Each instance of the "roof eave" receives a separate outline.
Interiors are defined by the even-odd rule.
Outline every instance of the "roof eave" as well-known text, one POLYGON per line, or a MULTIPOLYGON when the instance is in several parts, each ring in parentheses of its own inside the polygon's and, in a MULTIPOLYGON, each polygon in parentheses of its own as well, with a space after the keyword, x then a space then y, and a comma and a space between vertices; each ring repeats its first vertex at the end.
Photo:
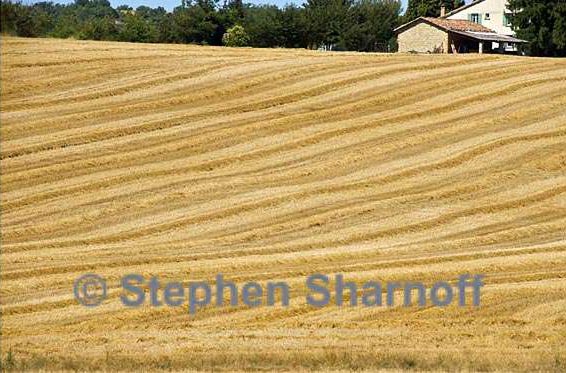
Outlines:
POLYGON ((476 34, 472 31, 455 31, 451 31, 452 32, 460 35, 469 37, 484 41, 501 42, 506 42, 520 44, 525 43, 529 42, 524 40, 511 37, 506 35, 502 35, 495 33, 484 38, 480 35, 476 34), (489 36, 494 36, 490 39, 489 36))
POLYGON ((424 17, 419 17, 407 23, 400 26, 393 30, 395 34, 398 34, 406 29, 410 28, 413 24, 416 24, 422 21, 426 23, 431 26, 435 27, 441 30, 448 32, 450 30, 446 28, 434 23, 429 21, 429 20, 424 17))

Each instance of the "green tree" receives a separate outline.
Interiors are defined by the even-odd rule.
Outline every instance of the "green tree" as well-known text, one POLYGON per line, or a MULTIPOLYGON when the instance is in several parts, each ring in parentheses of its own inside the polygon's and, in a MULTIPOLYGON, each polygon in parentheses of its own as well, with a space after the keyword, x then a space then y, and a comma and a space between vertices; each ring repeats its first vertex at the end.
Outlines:
MULTIPOLYGON (((43 2, 28 5, 8 0, 1 0, 0 25, 2 32, 23 36, 37 36, 70 37, 97 40, 115 40, 136 42, 189 43, 220 45, 246 45, 258 47, 279 47, 300 48, 325 46, 341 50, 380 51, 385 50, 398 18, 399 0, 311 0, 303 7, 288 5, 283 8, 268 5, 260 6, 246 4, 241 0, 224 0, 224 6, 218 7, 218 0, 183 0, 181 5, 170 12, 161 7, 139 6, 136 10, 125 4, 113 9, 108 0, 78 0, 66 5, 43 2)), ((555 31, 557 41, 561 35, 555 31)))
POLYGON ((223 45, 222 38, 229 28, 242 21, 237 21, 234 16, 233 12, 225 6, 221 8, 210 14, 211 20, 215 26, 213 34, 210 40, 210 45, 223 45))
POLYGON ((283 38, 283 45, 288 48, 306 48, 308 45, 308 40, 307 21, 305 15, 304 9, 291 4, 286 6, 282 11, 281 15, 282 25, 281 31, 283 38))
POLYGON ((405 15, 405 21, 410 21, 414 19, 422 16, 427 17, 439 17, 441 8, 443 6, 445 7, 447 12, 459 8, 465 4, 464 0, 409 0, 408 6, 405 15))
POLYGON ((308 0, 305 8, 307 23, 307 29, 309 37, 309 43, 311 48, 326 47, 333 48, 337 47, 341 48, 344 42, 344 38, 346 34, 353 22, 351 8, 352 4, 352 0, 308 0))
POLYGON ((224 45, 231 47, 240 47, 247 46, 249 42, 249 38, 243 26, 239 25, 235 25, 227 30, 227 31, 223 36, 222 40, 224 45))
POLYGON ((53 4, 47 3, 38 3, 31 6, 27 6, 20 3, 14 3, 7 1, 0 2, 0 29, 2 33, 7 33, 20 36, 31 37, 44 36, 54 28, 54 20, 51 13, 53 4))
POLYGON ((53 30, 50 36, 62 38, 66 38, 74 36, 78 36, 80 28, 80 24, 75 13, 75 6, 71 5, 63 8, 59 14, 55 22, 53 30))
POLYGON ((75 8, 74 10, 77 16, 80 21, 91 21, 96 19, 107 18, 118 19, 118 12, 112 8, 108 0, 75 0, 75 8))
POLYGON ((20 5, 7 1, 0 1, 0 32, 4 34, 17 34, 16 25, 16 21, 18 17, 19 9, 20 5))
POLYGON ((393 30, 397 24, 400 11, 400 3, 395 0, 360 0, 354 4, 353 9, 355 16, 355 22, 346 34, 346 46, 348 50, 367 51, 375 51, 386 52, 392 49, 390 45, 394 38, 394 34, 393 30))
POLYGON ((80 29, 78 37, 84 40, 117 40, 118 33, 114 18, 104 17, 102 18, 94 18, 87 21, 83 23, 80 29))
POLYGON ((518 37, 529 42, 525 49, 528 54, 539 56, 566 56, 566 1, 562 0, 548 0, 544 1, 532 0, 509 0, 509 8, 512 13, 511 18, 512 27, 516 32, 518 37))
POLYGON ((14 20, 16 35, 26 37, 33 37, 40 36, 40 33, 38 31, 37 22, 33 15, 31 8, 25 7, 20 7, 17 12, 15 22, 14 20))
POLYGON ((173 15, 170 13, 166 13, 155 21, 155 25, 157 36, 157 43, 173 43, 180 42, 175 28, 173 15))
POLYGON ((203 7, 199 4, 195 4, 184 8, 182 7, 178 7, 174 9, 173 16, 176 36, 180 42, 189 43, 206 44, 210 44, 210 41, 213 37, 216 27, 214 20, 213 11, 206 7, 203 7))
POLYGON ((256 6, 251 5, 251 6, 246 7, 243 25, 249 37, 249 45, 256 47, 273 47, 282 46, 284 42, 283 28, 281 11, 278 7, 270 5, 256 6))
POLYGON ((243 20, 245 16, 244 5, 242 0, 229 0, 226 7, 231 14, 231 15, 235 22, 237 22, 243 20))
POLYGON ((124 19, 122 27, 120 31, 120 40, 124 41, 133 42, 151 42, 155 41, 156 37, 156 32, 153 28, 152 25, 137 12, 134 14, 127 14, 124 19))
POLYGON ((120 14, 112 8, 108 0, 76 0, 74 4, 71 8, 73 13, 73 17, 78 33, 77 37, 81 39, 92 40, 118 40, 118 29, 117 22, 120 14))

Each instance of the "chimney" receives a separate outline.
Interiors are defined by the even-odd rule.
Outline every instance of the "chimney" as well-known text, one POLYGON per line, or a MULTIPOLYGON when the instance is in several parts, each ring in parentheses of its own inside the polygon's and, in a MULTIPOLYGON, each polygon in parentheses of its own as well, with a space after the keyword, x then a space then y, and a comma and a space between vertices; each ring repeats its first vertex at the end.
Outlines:
POLYGON ((440 17, 445 17, 446 15, 446 8, 445 6, 441 6, 440 15, 440 17))

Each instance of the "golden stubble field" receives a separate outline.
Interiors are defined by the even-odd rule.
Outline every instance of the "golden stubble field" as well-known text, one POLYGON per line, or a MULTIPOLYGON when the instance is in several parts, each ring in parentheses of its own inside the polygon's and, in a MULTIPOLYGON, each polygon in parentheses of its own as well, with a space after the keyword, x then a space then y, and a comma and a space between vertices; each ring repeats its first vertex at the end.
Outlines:
POLYGON ((2 260, 1 274, 2 354, 4 366, 19 369, 98 369, 309 370, 392 369, 565 371, 566 362, 566 60, 491 56, 389 55, 116 43, 3 37, 2 46, 1 144, 2 260), (461 272, 485 274, 481 308, 465 307, 320 307, 307 306, 299 290, 306 275, 314 273, 344 274, 348 280, 418 280, 426 283, 456 279, 461 272), (126 309, 119 301, 118 279, 131 272, 166 280, 212 280, 218 272, 234 282, 284 280, 294 285, 290 307, 208 307, 189 317, 185 307, 126 309), (97 308, 84 308, 73 299, 74 279, 89 271, 108 278, 109 299, 97 308))

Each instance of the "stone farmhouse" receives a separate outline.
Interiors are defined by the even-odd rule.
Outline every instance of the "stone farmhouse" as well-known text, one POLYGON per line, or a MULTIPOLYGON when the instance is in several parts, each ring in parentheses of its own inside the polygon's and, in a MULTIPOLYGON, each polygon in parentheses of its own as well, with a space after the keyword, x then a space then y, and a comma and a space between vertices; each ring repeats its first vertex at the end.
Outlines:
POLYGON ((517 53, 517 46, 525 41, 516 38, 509 22, 509 12, 506 6, 508 0, 476 0, 447 14, 442 7, 440 18, 420 17, 395 29, 398 38, 399 52, 438 53, 517 53))

